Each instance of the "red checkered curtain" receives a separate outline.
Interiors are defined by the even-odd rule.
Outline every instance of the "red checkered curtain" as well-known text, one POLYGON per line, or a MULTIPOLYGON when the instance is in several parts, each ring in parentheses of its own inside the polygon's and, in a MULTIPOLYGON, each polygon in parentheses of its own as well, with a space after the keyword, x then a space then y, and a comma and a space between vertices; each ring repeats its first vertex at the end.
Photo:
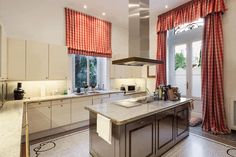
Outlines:
POLYGON ((204 36, 202 54, 202 89, 203 111, 203 124, 202 126, 204 131, 210 131, 216 134, 221 134, 230 133, 226 123, 226 119, 224 102, 223 79, 223 40, 222 17, 222 13, 214 13, 216 14, 211 14, 205 17, 204 36))
POLYGON ((158 64, 157 67, 156 73, 157 71, 156 78, 156 87, 158 87, 160 85, 166 85, 167 81, 166 76, 166 51, 167 31, 162 31, 164 32, 159 32, 157 38, 157 46, 158 44, 157 51, 157 56, 156 56, 158 60, 160 60, 164 62, 163 64, 158 64))
MULTIPOLYGON (((158 38, 157 47, 157 59, 166 59, 166 40, 166 36, 162 33, 182 24, 192 22, 200 18, 205 18, 204 34, 202 56, 202 90, 203 112, 203 124, 202 126, 203 130, 210 131, 216 134, 222 134, 230 132, 226 123, 225 108, 224 103, 223 80, 223 38, 222 19, 222 15, 226 10, 224 0, 193 0, 168 12, 158 16, 157 29, 158 38)), ((157 69, 157 76, 156 80, 157 84, 163 83, 166 77, 165 67, 159 66, 157 69)), ((166 66, 165 64, 162 66, 166 66)))
POLYGON ((68 53, 71 54, 78 54, 90 56, 102 57, 106 57, 110 58, 112 56, 111 41, 111 23, 91 16, 82 13, 77 11, 66 8, 65 7, 66 27, 66 44, 68 48, 68 53))

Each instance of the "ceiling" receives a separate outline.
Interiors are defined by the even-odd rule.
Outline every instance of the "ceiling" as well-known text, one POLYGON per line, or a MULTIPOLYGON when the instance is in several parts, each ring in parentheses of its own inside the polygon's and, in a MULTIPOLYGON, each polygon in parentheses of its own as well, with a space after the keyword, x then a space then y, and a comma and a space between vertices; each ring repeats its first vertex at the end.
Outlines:
MULTIPOLYGON (((79 10, 91 15, 111 21, 111 22, 120 26, 127 27, 128 25, 128 0, 58 0, 62 2, 63 2, 68 6, 75 8, 73 9, 79 10), (87 5, 87 9, 82 8, 85 4, 87 5), (107 14, 104 16, 102 16, 102 12, 104 12, 107 14)), ((167 11, 172 9, 190 0, 150 0, 150 11, 151 15, 156 16, 167 11), (165 5, 169 5, 167 9, 166 10, 165 5)))

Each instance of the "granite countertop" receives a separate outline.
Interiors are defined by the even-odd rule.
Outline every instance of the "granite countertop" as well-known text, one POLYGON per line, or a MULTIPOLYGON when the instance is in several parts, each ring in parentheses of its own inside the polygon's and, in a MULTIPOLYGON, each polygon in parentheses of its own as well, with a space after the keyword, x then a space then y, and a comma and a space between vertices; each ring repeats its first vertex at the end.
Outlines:
MULTIPOLYGON (((76 98, 85 97, 96 96, 100 96, 108 94, 124 93, 123 91, 115 90, 106 90, 104 91, 99 91, 99 93, 95 93, 81 94, 82 95, 72 93, 67 95, 58 95, 50 96, 40 97, 36 97, 28 99, 26 99, 23 101, 29 103, 32 102, 45 101, 56 100, 65 99, 76 98)), ((137 92, 132 92, 124 94, 125 95, 130 95, 142 93, 145 93, 145 91, 135 91, 137 92)))
MULTIPOLYGON (((129 108, 120 106, 116 104, 117 102, 106 103, 97 105, 90 105, 85 107, 85 109, 86 109, 97 114, 100 114, 108 118, 116 125, 122 125, 139 119, 160 112, 167 110, 191 101, 193 99, 181 98, 181 100, 177 101, 156 101, 149 103, 141 104, 141 105, 129 108)), ((125 100, 123 101, 128 101, 129 99, 125 100)))
POLYGON ((23 113, 23 105, 24 105, 23 101, 8 101, 10 102, 6 102, 3 107, 0 111, 0 156, 3 157, 18 157, 20 156, 21 148, 21 135, 22 131, 23 113))

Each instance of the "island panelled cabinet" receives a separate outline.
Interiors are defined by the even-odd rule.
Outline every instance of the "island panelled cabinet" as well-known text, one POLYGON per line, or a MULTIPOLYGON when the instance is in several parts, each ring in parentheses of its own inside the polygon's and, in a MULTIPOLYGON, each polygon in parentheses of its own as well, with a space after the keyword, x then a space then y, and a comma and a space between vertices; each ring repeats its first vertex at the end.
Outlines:
POLYGON ((188 124, 189 114, 189 103, 186 103, 177 107, 161 112, 152 115, 123 125, 118 125, 112 124, 112 143, 111 145, 107 143, 101 138, 97 135, 96 130, 96 114, 90 111, 90 153, 95 157, 158 157, 166 152, 181 140, 189 135, 189 128, 188 124), (98 145, 95 143, 101 143, 98 145))

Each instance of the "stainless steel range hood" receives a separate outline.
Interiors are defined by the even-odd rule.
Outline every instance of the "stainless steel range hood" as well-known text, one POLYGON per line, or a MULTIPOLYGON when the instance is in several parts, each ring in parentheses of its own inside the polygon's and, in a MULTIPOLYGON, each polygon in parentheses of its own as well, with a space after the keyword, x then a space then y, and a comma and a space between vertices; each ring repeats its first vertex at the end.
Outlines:
POLYGON ((149 59, 149 0, 129 0, 129 57, 127 58, 112 61, 112 64, 122 65, 135 66, 151 65, 162 64, 163 62, 159 60, 151 59, 149 59))

